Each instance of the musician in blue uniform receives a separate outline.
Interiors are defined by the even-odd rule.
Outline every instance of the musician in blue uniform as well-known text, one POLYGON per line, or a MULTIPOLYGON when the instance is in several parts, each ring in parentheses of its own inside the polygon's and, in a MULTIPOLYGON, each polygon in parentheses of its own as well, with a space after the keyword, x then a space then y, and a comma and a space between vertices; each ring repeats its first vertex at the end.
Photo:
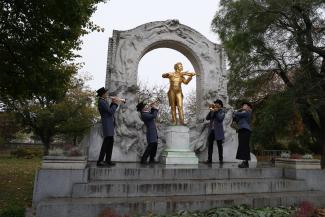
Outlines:
POLYGON ((236 122, 237 122, 239 126, 238 135, 238 143, 239 141, 236 157, 236 159, 242 160, 242 163, 237 166, 240 168, 246 168, 250 167, 248 162, 251 158, 250 157, 250 145, 249 147, 251 133, 252 131, 251 125, 252 111, 252 104, 248 102, 244 102, 241 109, 233 113, 233 117, 236 122))
POLYGON ((213 104, 209 106, 210 110, 206 118, 206 120, 210 120, 209 128, 208 141, 208 160, 204 163, 211 164, 212 162, 213 146, 214 140, 215 142, 216 140, 218 149, 219 159, 220 164, 224 163, 223 162, 223 148, 222 144, 224 139, 224 134, 223 121, 225 117, 225 111, 223 107, 223 102, 219 99, 217 99, 213 104))
POLYGON ((141 159, 141 164, 146 164, 147 162, 148 157, 150 157, 149 159, 149 163, 156 163, 155 161, 155 157, 157 149, 158 141, 158 137, 156 125, 155 121, 157 117, 158 112, 158 108, 155 102, 151 103, 140 102, 137 106, 137 110, 140 114, 140 118, 144 123, 146 127, 146 137, 148 145, 141 159))
POLYGON ((116 165, 111 160, 112 153, 114 141, 114 129, 115 125, 114 118, 114 114, 118 106, 118 102, 116 99, 112 99, 112 102, 109 104, 107 100, 108 96, 108 90, 103 87, 97 90, 98 102, 98 109, 101 116, 102 127, 103 131, 103 138, 104 138, 97 163, 97 166, 112 166, 116 165), (105 162, 104 160, 105 157, 105 162))

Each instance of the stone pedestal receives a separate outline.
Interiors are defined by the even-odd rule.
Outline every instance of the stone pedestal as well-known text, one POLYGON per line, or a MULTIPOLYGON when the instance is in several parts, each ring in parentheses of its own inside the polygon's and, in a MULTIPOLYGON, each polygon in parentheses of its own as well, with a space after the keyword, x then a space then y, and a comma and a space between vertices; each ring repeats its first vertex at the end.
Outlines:
POLYGON ((161 156, 161 160, 164 164, 171 165, 169 164, 193 165, 197 165, 198 163, 198 159, 194 152, 195 151, 190 150, 189 132, 189 128, 185 126, 169 126, 166 130, 166 148, 163 152, 161 156))
POLYGON ((321 169, 320 160, 314 159, 292 159, 280 158, 276 158, 275 161, 275 166, 278 167, 286 168, 299 169, 321 169))
POLYGON ((86 156, 44 156, 43 159, 41 168, 46 169, 65 169, 69 170, 78 169, 85 169, 87 164, 87 161, 86 156))

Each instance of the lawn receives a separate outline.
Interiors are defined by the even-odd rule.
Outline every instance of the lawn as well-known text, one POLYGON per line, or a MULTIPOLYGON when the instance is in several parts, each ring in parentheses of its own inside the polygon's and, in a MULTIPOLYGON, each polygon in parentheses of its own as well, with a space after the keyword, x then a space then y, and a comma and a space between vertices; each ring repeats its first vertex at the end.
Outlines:
POLYGON ((12 205, 16 205, 22 207, 30 207, 32 203, 33 186, 35 174, 41 163, 41 158, 37 157, 32 159, 28 159, 11 157, 9 151, 0 151, 0 211, 12 205))

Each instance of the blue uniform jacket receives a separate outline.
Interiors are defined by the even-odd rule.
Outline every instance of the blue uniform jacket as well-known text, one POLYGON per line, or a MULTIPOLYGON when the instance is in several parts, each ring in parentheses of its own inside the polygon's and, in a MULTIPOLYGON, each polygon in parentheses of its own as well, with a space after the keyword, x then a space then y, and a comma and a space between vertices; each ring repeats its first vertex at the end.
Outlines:
POLYGON ((251 119, 252 113, 248 111, 242 111, 240 112, 234 112, 233 116, 238 123, 239 127, 239 129, 246 129, 252 131, 250 124, 251 126, 251 119))
POLYGON ((117 104, 113 103, 112 103, 109 105, 107 101, 105 99, 101 98, 99 98, 98 105, 98 109, 101 116, 101 120, 103 129, 103 134, 104 138, 108 136, 114 136, 114 114, 118 106, 117 104))
POLYGON ((210 120, 209 131, 214 130, 215 140, 224 140, 224 134, 223 121, 225 117, 225 113, 224 109, 221 109, 217 111, 216 112, 212 111, 209 112, 206 118, 206 120, 210 120))
POLYGON ((157 130, 155 122, 156 116, 157 118, 158 110, 153 108, 152 107, 151 112, 141 112, 141 118, 145 125, 147 129, 146 135, 148 144, 153 143, 158 141, 158 137, 157 130))

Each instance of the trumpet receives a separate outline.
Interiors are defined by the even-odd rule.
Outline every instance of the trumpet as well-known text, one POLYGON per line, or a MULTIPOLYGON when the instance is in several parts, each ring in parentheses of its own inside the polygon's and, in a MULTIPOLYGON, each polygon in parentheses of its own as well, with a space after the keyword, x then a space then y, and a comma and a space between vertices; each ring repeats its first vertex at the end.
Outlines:
POLYGON ((154 100, 149 102, 147 105, 147 107, 152 108, 153 107, 157 107, 155 105, 160 102, 162 101, 158 98, 154 100))
POLYGON ((236 112, 242 112, 246 110, 242 108, 241 108, 233 111, 236 112))
POLYGON ((126 103, 126 99, 120 98, 116 96, 109 96, 109 98, 118 102, 126 104, 124 103, 126 103))

